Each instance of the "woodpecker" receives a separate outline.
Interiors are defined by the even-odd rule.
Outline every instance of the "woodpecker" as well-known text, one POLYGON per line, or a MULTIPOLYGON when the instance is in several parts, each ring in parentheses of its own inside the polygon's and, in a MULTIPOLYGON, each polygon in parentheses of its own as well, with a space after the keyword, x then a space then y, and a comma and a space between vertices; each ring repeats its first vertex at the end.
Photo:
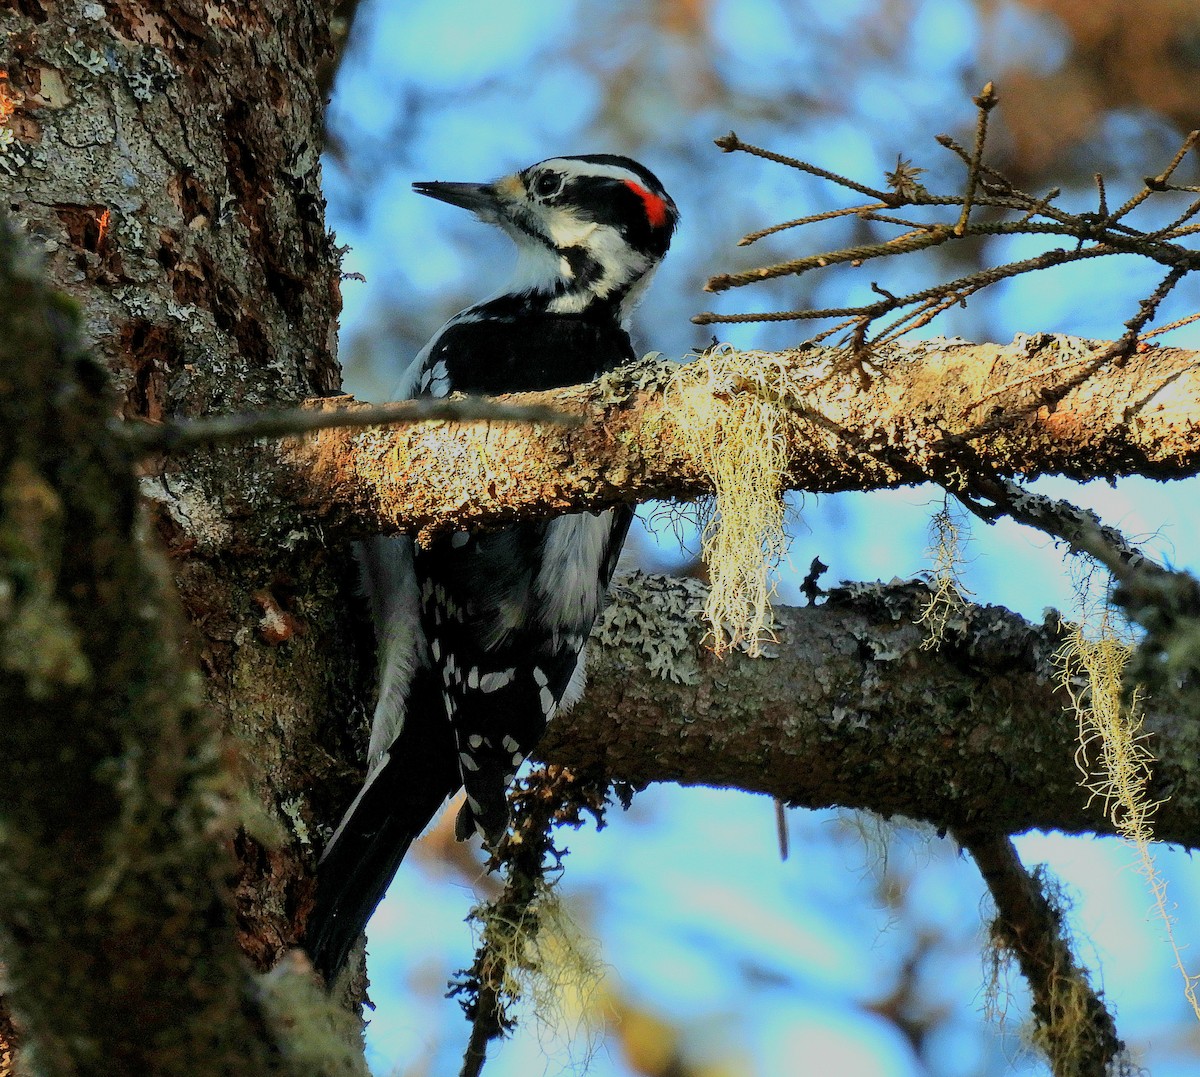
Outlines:
MULTIPOLYGON (((479 533, 458 532, 424 547, 407 538, 379 538, 360 545, 358 555, 377 636, 379 691, 368 751, 368 778, 323 852, 306 944, 316 967, 332 982, 412 843, 448 796, 465 787, 465 801, 455 823, 459 840, 476 831, 494 849, 509 824, 506 790, 556 712, 572 704, 583 691, 585 641, 602 606, 633 511, 623 507, 479 533)), ((416 192, 471 211, 513 238, 519 254, 515 278, 507 290, 452 317, 421 351, 404 374, 400 397, 442 397, 454 392, 490 394, 541 390, 587 382, 636 358, 625 324, 666 252, 678 219, 676 206, 652 172, 626 157, 600 154, 551 158, 491 183, 426 182, 413 184, 416 192)))

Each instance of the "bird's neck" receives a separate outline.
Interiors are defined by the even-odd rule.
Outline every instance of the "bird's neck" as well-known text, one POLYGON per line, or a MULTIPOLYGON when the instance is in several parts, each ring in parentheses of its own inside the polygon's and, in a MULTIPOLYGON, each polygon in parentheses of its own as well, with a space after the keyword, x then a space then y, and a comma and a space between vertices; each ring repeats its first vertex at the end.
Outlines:
POLYGON ((640 299, 657 264, 650 257, 627 248, 608 250, 579 246, 555 249, 539 244, 522 244, 514 278, 504 292, 508 295, 526 295, 537 306, 549 313, 612 319, 620 325, 625 322, 640 299))

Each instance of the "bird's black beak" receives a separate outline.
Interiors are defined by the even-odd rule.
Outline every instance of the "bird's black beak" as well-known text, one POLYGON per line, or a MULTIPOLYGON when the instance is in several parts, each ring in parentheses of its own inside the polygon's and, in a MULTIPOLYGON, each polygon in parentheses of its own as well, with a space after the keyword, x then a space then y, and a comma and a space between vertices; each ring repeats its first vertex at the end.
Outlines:
POLYGON ((494 218, 498 210, 497 192, 492 184, 430 181, 413 183, 413 191, 471 211, 485 218, 494 218))

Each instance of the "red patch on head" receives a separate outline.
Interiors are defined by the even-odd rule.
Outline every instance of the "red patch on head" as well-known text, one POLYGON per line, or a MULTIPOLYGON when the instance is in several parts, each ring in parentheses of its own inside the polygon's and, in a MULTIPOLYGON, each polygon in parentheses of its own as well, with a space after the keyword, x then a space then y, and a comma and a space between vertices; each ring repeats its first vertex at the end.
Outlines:
POLYGON ((631 190, 642 200, 648 221, 653 228, 660 228, 666 224, 668 215, 666 203, 663 199, 644 188, 632 180, 625 180, 625 185, 631 190))

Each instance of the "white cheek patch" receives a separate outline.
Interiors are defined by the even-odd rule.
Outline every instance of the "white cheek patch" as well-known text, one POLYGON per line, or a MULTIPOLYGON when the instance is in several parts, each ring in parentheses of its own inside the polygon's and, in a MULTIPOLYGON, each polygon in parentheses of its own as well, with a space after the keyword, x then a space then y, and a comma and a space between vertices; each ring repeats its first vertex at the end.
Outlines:
MULTIPOLYGON (((556 208, 548 216, 547 221, 549 238, 558 249, 575 246, 585 247, 591 250, 593 245, 589 240, 601 227, 596 222, 579 219, 575 213, 564 208, 556 208)), ((613 231, 606 226, 605 231, 613 231)))

